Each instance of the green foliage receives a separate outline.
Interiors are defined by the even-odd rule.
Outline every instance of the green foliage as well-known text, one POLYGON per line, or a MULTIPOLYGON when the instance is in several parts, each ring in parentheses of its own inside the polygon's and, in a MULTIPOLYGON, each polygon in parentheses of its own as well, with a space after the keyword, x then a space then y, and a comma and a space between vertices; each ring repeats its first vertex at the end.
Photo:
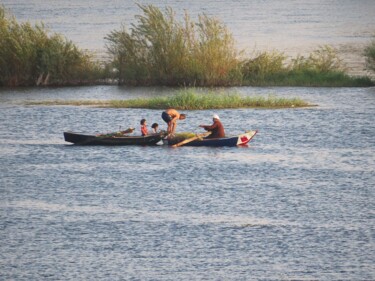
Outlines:
POLYGON ((302 56, 297 56, 297 58, 293 59, 291 64, 289 67, 294 71, 315 71, 320 73, 335 72, 344 72, 345 67, 342 61, 339 57, 336 50, 330 46, 325 45, 314 51, 306 58, 302 56))
MULTIPOLYGON (((218 19, 199 14, 197 22, 192 21, 186 11, 182 21, 178 21, 174 12, 170 7, 163 11, 151 5, 146 6, 138 5, 143 14, 136 16, 137 23, 117 31, 113 31, 106 37, 108 51, 112 57, 112 61, 103 65, 94 59, 90 54, 79 49, 70 41, 58 34, 50 34, 42 23, 33 26, 28 22, 19 24, 13 16, 8 15, 4 7, 0 6, 0 86, 57 85, 74 85, 110 83, 115 80, 121 84, 136 85, 211 86, 236 86, 240 85, 263 86, 372 86, 375 84, 369 77, 351 77, 345 73, 345 67, 334 48, 324 45, 306 57, 300 55, 288 61, 285 55, 276 51, 257 53, 254 57, 240 60, 239 56, 243 53, 236 50, 232 35, 218 19)), ((365 48, 365 53, 368 70, 375 71, 375 40, 365 48)), ((198 100, 203 103, 208 101, 198 100)))
POLYGON ((306 102, 297 98, 279 98, 271 95, 267 97, 260 96, 254 97, 244 97, 237 93, 219 93, 215 91, 202 92, 198 93, 193 89, 185 89, 172 96, 162 97, 142 98, 127 100, 93 101, 42 101, 27 103, 30 105, 64 105, 87 106, 92 106, 118 108, 137 108, 160 109, 173 108, 181 110, 199 110, 216 109, 239 108, 279 108, 302 107, 311 106, 306 102))
POLYGON ((309 104, 299 99, 295 98, 288 99, 269 96, 266 98, 261 96, 257 97, 243 97, 238 94, 225 94, 212 91, 198 94, 194 90, 189 89, 181 91, 176 95, 168 97, 158 97, 147 99, 142 98, 131 100, 110 101, 110 107, 131 108, 143 108, 158 109, 173 108, 181 110, 197 110, 216 109, 239 108, 274 108, 297 107, 302 107, 309 106, 309 104))
POLYGON ((374 38, 370 44, 366 47, 364 53, 366 60, 366 65, 367 69, 371 70, 371 71, 375 72, 375 40, 374 38))
POLYGON ((345 73, 345 67, 342 61, 339 57, 335 49, 329 46, 323 46, 312 52, 308 57, 298 56, 287 63, 284 55, 275 51, 270 53, 264 52, 259 54, 254 58, 246 60, 242 63, 243 85, 262 86, 326 86, 331 87, 356 86, 360 87, 373 86, 374 84, 369 77, 351 77, 345 73))
POLYGON ((100 78, 101 72, 101 66, 97 63, 92 61, 91 56, 79 50, 72 42, 57 34, 49 35, 43 24, 38 24, 34 26, 27 22, 19 24, 13 16, 7 16, 5 9, 0 6, 0 85, 7 86, 48 85, 52 84, 56 85, 72 84, 86 80, 91 80, 100 78))
POLYGON ((342 72, 335 72, 333 71, 324 73, 313 70, 291 70, 284 72, 276 73, 272 75, 267 75, 262 81, 261 79, 248 81, 244 81, 243 85, 260 86, 292 86, 315 87, 365 87, 374 86, 374 82, 368 77, 352 77, 342 72))
POLYGON ((245 80, 255 81, 264 80, 267 76, 272 75, 278 73, 282 73, 286 71, 284 64, 286 57, 285 55, 276 51, 271 52, 263 52, 259 54, 255 58, 249 59, 244 61, 242 65, 242 72, 245 80))
POLYGON ((157 8, 151 5, 146 6, 138 5, 144 14, 137 16, 138 25, 133 24, 128 32, 124 27, 118 31, 112 31, 106 38, 108 42, 107 48, 113 59, 113 65, 118 70, 119 84, 146 85, 199 85, 203 86, 216 85, 231 85, 237 83, 241 80, 241 74, 238 65, 238 53, 234 47, 234 41, 232 36, 224 25, 216 19, 200 14, 198 22, 194 23, 186 12, 183 23, 176 20, 175 14, 171 8, 166 8, 164 13, 157 8))

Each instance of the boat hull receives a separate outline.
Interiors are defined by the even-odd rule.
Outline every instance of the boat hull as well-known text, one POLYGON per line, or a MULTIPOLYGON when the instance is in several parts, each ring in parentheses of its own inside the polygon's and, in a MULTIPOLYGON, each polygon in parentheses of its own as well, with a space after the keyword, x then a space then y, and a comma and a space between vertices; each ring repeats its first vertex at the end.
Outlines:
POLYGON ((66 142, 72 143, 76 145, 107 145, 111 146, 132 145, 156 145, 164 136, 164 134, 158 134, 146 136, 123 136, 119 137, 115 136, 99 136, 83 134, 71 132, 64 132, 64 138, 66 142))
MULTIPOLYGON (((225 147, 223 146, 232 147, 244 145, 245 145, 256 135, 257 131, 249 131, 245 133, 237 136, 222 138, 206 138, 201 140, 197 140, 184 144, 184 146, 190 146, 199 147, 203 146, 210 147, 225 147)), ((175 144, 173 141, 169 141, 167 145, 171 145, 175 144)))

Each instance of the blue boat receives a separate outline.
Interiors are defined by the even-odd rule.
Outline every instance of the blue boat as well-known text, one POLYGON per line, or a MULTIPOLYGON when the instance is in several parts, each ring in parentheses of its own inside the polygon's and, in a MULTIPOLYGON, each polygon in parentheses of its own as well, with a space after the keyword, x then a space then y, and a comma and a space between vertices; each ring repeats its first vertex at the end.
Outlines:
MULTIPOLYGON (((238 135, 239 136, 220 138, 206 138, 198 139, 182 144, 185 146, 193 146, 197 147, 198 146, 217 147, 221 147, 225 146, 230 147, 239 146, 248 144, 258 131, 254 130, 256 131, 247 131, 246 133, 238 135)), ((175 145, 176 143, 172 141, 164 140, 168 145, 175 145)))

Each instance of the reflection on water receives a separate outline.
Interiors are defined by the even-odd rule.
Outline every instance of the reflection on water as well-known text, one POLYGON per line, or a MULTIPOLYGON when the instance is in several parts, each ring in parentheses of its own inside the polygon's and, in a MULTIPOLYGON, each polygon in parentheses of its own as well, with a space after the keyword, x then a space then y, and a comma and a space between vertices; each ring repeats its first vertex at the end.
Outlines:
POLYGON ((23 106, 29 92, 35 99, 54 98, 57 90, 60 99, 76 97, 90 98, 90 94, 103 99, 115 96, 140 96, 137 89, 113 87, 2 90, 0 97, 0 242, 1 251, 0 270, 5 280, 30 280, 125 279, 160 280, 203 279, 210 280, 247 279, 251 276, 256 279, 276 280, 285 279, 371 280, 375 277, 372 239, 375 233, 374 216, 375 150, 374 89, 278 88, 237 88, 244 95, 276 93, 282 97, 298 96, 320 106, 310 109, 258 110, 248 109, 187 112, 189 117, 178 124, 178 131, 199 131, 198 125, 209 121, 214 112, 219 114, 229 135, 252 129, 260 130, 247 148, 203 148, 185 147, 174 149, 162 146, 150 147, 82 147, 65 144, 62 131, 102 132, 116 130, 120 126, 137 126, 141 117, 164 126, 158 110, 88 108, 84 107, 23 106))

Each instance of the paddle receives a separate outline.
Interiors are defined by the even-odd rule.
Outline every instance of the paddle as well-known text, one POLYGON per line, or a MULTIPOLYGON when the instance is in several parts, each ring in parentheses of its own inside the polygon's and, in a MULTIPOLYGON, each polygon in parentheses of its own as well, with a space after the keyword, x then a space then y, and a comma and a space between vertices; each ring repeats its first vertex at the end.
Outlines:
POLYGON ((128 134, 133 132, 135 129, 136 128, 129 128, 124 131, 120 131, 120 133, 124 135, 124 134, 128 134))
POLYGON ((121 131, 111 133, 101 134, 97 134, 96 137, 103 137, 101 138, 114 137, 112 138, 120 137, 124 136, 124 135, 132 133, 135 129, 133 128, 129 128, 123 131, 119 130, 121 131))
POLYGON ((210 136, 209 135, 213 132, 205 132, 207 133, 197 134, 196 135, 196 136, 186 139, 176 144, 172 145, 172 147, 179 147, 195 140, 200 139, 204 137, 210 136))

